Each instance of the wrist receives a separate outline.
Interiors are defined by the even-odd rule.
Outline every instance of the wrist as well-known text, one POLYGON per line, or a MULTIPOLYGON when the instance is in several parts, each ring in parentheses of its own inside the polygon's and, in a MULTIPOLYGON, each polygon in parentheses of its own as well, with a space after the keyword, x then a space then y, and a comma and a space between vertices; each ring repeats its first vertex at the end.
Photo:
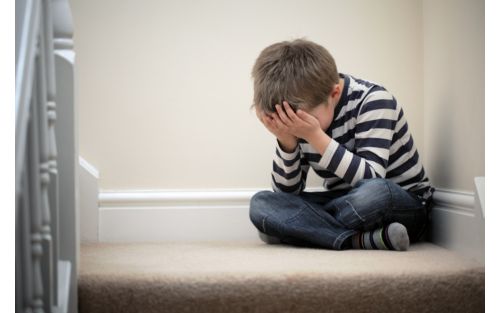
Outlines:
POLYGON ((279 146, 284 152, 291 153, 296 149, 298 143, 296 139, 295 138, 283 139, 277 138, 279 146))
POLYGON ((324 131, 319 128, 318 130, 311 134, 311 136, 305 140, 314 147, 315 150, 322 155, 323 155, 331 139, 324 131))

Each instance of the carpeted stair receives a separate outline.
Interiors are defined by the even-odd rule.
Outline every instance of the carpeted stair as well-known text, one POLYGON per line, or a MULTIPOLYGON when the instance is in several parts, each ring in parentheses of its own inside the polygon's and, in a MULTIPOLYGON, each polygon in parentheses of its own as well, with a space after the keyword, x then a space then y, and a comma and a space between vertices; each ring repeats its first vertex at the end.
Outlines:
POLYGON ((430 312, 469 312, 484 312, 484 266, 427 242, 411 245, 409 251, 404 252, 369 250, 356 250, 338 251, 265 244, 260 242, 232 243, 223 242, 189 243, 82 244, 78 277, 79 313, 186 312, 226 312, 230 313, 249 312, 430 312))

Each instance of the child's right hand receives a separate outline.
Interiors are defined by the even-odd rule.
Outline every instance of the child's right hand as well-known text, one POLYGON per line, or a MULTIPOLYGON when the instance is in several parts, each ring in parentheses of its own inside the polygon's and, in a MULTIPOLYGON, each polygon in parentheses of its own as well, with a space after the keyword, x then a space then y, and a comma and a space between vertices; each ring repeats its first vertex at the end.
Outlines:
POLYGON ((264 125, 278 140, 283 151, 290 153, 294 151, 298 143, 298 138, 291 134, 286 131, 286 127, 281 120, 276 114, 274 117, 266 113, 259 109, 256 109, 256 114, 259 119, 264 125))

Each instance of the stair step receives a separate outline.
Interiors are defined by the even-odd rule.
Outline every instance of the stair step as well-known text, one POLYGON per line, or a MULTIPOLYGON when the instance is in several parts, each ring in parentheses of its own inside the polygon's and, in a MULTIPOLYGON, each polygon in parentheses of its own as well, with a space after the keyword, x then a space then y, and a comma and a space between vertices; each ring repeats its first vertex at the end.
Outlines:
POLYGON ((411 245, 409 250, 404 252, 371 250, 351 250, 339 251, 278 245, 268 245, 261 242, 163 242, 159 243, 86 243, 81 245, 78 283, 79 313, 187 312, 377 312, 484 312, 484 266, 431 243, 423 242, 411 245))

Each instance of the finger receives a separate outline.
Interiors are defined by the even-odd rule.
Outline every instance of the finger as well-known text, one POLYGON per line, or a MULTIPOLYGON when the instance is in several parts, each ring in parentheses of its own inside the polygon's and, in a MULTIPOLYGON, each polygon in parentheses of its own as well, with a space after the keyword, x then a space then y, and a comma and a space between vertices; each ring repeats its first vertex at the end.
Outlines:
POLYGON ((276 105, 276 109, 281 120, 285 125, 289 125, 293 123, 292 122, 287 115, 281 106, 282 105, 276 105))
POLYGON ((301 119, 310 124, 311 123, 313 123, 318 120, 313 116, 302 110, 297 110, 297 116, 301 119))
POLYGON ((270 125, 271 125, 271 119, 268 114, 261 110, 260 110, 258 115, 257 115, 259 119, 266 127, 270 125))
POLYGON ((271 115, 271 119, 274 121, 275 120, 280 120, 280 119, 279 115, 275 112, 274 111, 271 115))
POLYGON ((265 115, 261 115, 259 116, 258 117, 258 118, 261 122, 262 123, 267 127, 267 124, 269 124, 268 119, 267 121, 265 115))
POLYGON ((287 115, 290 119, 290 120, 294 122, 295 121, 299 118, 297 116, 295 113, 292 108, 287 101, 284 101, 284 107, 287 115))
POLYGON ((262 120, 265 126, 268 128, 274 129, 273 123, 271 118, 269 116, 265 115, 262 118, 262 120))
POLYGON ((278 130, 282 131, 287 129, 287 127, 282 121, 279 116, 275 113, 273 113, 273 122, 275 126, 278 130))

